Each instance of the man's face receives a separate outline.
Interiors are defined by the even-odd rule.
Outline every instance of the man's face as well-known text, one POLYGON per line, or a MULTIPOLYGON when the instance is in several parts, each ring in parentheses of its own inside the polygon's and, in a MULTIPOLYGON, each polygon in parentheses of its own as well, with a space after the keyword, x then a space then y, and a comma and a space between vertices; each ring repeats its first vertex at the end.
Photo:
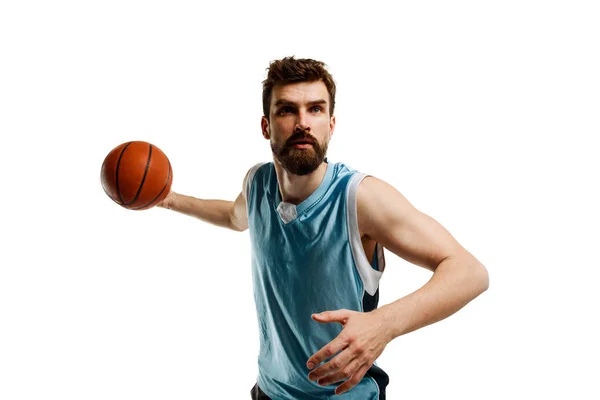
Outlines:
POLYGON ((269 139, 274 156, 288 172, 297 175, 306 175, 314 171, 324 160, 330 138, 333 133, 335 125, 335 117, 329 115, 330 103, 329 94, 325 85, 321 80, 313 82, 302 82, 275 86, 272 91, 269 120, 263 117, 261 123, 264 138, 269 139))

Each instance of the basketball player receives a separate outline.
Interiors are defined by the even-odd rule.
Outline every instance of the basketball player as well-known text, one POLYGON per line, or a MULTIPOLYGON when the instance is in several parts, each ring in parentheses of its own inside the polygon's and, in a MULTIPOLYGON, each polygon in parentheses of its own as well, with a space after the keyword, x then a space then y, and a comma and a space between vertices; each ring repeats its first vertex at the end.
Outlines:
POLYGON ((329 162, 326 157, 327 148, 335 128, 335 83, 322 62, 291 57, 271 62, 263 87, 262 136, 270 141, 274 161, 252 167, 244 179, 241 192, 235 201, 203 200, 173 192, 159 205, 238 232, 250 229, 252 272, 260 342, 257 383, 252 390, 252 399, 384 399, 389 376, 374 363, 389 342, 395 338, 450 316, 488 288, 488 275, 485 267, 456 241, 438 222, 414 208, 395 188, 377 178, 360 173, 341 163, 329 162), (377 308, 379 281, 385 266, 383 247, 412 263, 433 271, 432 279, 418 290, 390 304, 377 308))

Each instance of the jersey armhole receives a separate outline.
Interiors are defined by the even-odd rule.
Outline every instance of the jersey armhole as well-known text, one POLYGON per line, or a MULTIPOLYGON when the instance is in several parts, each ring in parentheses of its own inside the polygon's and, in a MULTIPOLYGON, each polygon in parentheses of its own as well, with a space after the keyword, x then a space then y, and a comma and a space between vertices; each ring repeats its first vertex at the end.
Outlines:
POLYGON ((253 180, 256 173, 259 168, 265 164, 266 164, 266 162, 262 162, 257 164, 250 168, 247 175, 246 184, 244 190, 245 192, 246 208, 248 214, 249 198, 253 180))
POLYGON ((374 296, 378 288, 380 279, 385 266, 385 260, 383 254, 383 247, 378 243, 376 244, 378 267, 379 271, 373 268, 369 259, 365 253, 362 243, 358 226, 357 205, 357 194, 358 188, 363 179, 369 175, 361 173, 357 173, 351 177, 347 187, 346 200, 347 224, 349 240, 354 262, 362 281, 364 290, 370 295, 374 296))

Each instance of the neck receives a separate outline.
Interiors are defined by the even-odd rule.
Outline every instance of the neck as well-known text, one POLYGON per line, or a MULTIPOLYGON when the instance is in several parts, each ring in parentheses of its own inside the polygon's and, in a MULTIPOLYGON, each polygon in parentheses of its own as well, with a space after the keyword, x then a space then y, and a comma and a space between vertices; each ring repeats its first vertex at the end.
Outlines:
POLYGON ((274 158, 274 164, 278 182, 279 189, 282 201, 296 205, 300 204, 314 192, 322 182, 326 172, 328 164, 324 162, 314 171, 309 174, 301 176, 292 174, 285 170, 278 161, 274 158))

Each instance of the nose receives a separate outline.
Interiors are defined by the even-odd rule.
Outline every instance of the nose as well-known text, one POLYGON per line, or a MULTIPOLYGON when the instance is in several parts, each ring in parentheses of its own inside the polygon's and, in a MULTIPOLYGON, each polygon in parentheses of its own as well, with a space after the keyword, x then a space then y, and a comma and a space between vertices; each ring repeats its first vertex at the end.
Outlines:
POLYGON ((304 131, 309 132, 310 132, 310 125, 308 122, 306 114, 303 110, 298 113, 298 118, 296 123, 295 130, 296 133, 304 131))

